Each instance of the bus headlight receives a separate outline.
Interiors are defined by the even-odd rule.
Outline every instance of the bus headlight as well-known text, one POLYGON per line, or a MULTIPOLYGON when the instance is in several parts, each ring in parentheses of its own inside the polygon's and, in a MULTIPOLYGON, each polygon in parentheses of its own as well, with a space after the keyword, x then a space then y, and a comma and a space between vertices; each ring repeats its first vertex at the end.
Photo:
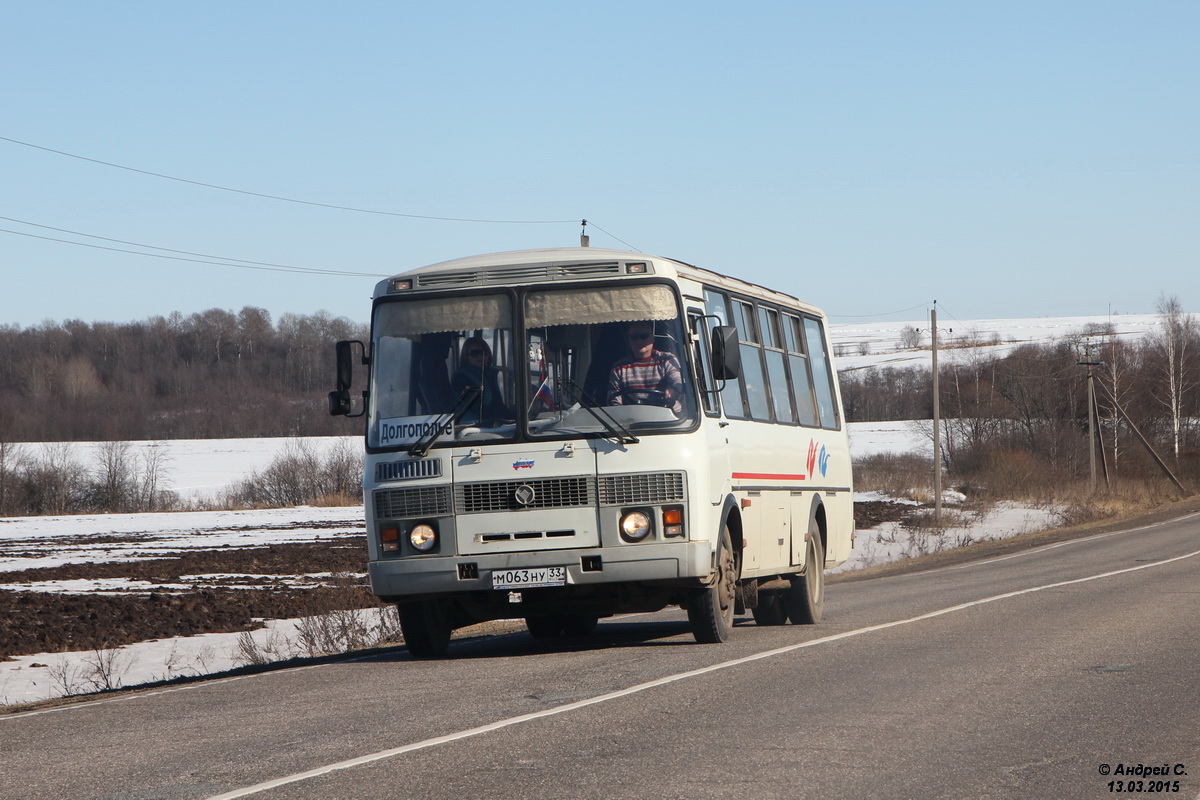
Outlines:
POLYGON ((650 516, 643 511, 631 511, 624 514, 620 521, 620 529, 622 537, 627 541, 634 542, 643 540, 650 532, 652 527, 650 516))
POLYGON ((438 538, 437 533, 433 526, 427 523, 419 523, 411 528, 409 535, 409 540, 414 549, 420 552, 428 552, 436 547, 438 538))

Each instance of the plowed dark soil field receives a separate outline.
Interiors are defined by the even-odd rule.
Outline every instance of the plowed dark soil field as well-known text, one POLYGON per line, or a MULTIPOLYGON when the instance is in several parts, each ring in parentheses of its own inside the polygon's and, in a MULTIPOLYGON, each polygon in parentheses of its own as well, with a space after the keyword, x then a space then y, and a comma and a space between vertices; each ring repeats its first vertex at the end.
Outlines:
POLYGON ((188 551, 174 558, 108 563, 82 563, 16 572, 0 572, 0 656, 109 648, 141 641, 205 633, 245 631, 261 627, 261 620, 302 617, 339 608, 367 607, 377 605, 365 584, 366 547, 363 537, 349 537, 328 542, 274 545, 270 547, 188 551), (22 591, 13 584, 102 578, 147 581, 150 587, 116 591, 95 590, 84 593, 22 591))

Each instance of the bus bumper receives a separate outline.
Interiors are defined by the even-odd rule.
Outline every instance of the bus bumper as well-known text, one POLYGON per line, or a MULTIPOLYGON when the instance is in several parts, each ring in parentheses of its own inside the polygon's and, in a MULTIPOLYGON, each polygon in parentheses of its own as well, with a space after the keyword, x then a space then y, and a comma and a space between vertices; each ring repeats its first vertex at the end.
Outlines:
POLYGON ((712 569, 712 545, 705 541, 650 543, 625 547, 506 553, 490 555, 403 558, 370 562, 368 567, 371 589, 375 595, 387 598, 418 595, 443 595, 492 589, 492 572, 498 570, 561 566, 566 568, 566 584, 580 586, 621 583, 640 583, 708 578, 712 569))

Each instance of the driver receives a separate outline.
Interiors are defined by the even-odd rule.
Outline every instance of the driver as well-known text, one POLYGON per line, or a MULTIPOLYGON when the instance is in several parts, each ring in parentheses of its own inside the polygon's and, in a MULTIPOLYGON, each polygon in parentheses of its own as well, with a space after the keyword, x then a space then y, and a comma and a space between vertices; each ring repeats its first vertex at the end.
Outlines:
POLYGON ((677 415, 682 413, 682 373, 679 359, 673 353, 656 349, 654 345, 654 323, 644 321, 631 323, 624 334, 631 357, 621 359, 614 364, 609 379, 608 392, 610 405, 638 404, 657 405, 671 408, 677 415))

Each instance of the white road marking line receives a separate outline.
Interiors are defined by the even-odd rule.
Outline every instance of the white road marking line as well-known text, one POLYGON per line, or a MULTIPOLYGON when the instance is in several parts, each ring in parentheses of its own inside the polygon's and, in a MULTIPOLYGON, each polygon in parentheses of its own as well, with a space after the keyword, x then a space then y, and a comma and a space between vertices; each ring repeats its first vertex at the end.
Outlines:
POLYGON ((325 775, 401 755, 446 744, 622 698, 663 686, 738 666, 804 649, 927 620, 980 606, 1037 592, 1078 584, 1166 565, 1200 555, 1198 551, 1160 561, 1084 577, 1009 592, 956 605, 906 619, 874 625, 770 650, 697 669, 675 674, 591 698, 501 720, 481 726, 338 762, 296 774, 275 779, 211 797, 206 800, 234 800, 325 775))
MULTIPOLYGON (((1029 550, 998 557, 924 571, 926 575, 933 572, 955 570, 987 565, 1045 552, 1067 546, 1084 543, 1100 541, 1108 538, 1141 532, 1174 522, 1182 522, 1200 517, 1200 513, 1194 513, 1163 522, 1152 523, 1137 528, 1114 531, 1064 541, 1038 547, 1029 550)), ((913 575, 922 573, 907 573, 913 575)))

